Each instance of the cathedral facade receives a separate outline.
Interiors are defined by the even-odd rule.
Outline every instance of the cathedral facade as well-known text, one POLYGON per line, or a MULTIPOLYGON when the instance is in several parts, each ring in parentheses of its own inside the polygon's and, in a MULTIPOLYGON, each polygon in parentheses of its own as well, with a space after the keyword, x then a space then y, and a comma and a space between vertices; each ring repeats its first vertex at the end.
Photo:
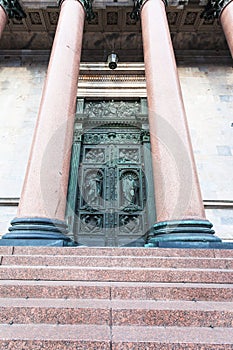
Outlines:
POLYGON ((233 240, 233 193, 232 170, 233 144, 232 140, 233 82, 232 60, 233 48, 233 1, 167 1, 155 0, 139 1, 90 1, 66 0, 60 1, 0 0, 1 39, 0 44, 1 66, 0 80, 1 94, 1 143, 0 206, 2 245, 73 245, 117 247, 122 246, 153 247, 162 246, 209 247, 233 240))

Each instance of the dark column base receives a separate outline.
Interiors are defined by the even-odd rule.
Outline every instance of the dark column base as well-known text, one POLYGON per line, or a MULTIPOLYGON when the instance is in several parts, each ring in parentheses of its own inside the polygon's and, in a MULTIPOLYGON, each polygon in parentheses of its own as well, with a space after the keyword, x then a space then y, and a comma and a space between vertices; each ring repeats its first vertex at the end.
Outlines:
POLYGON ((0 245, 23 245, 27 246, 34 245, 49 246, 53 245, 62 246, 75 246, 76 244, 67 236, 68 228, 65 222, 60 220, 55 220, 44 218, 16 218, 11 221, 11 227, 9 228, 9 232, 2 237, 0 245))
POLYGON ((214 235, 214 231, 212 228, 212 224, 207 220, 182 220, 180 221, 169 221, 156 223, 153 227, 152 231, 149 235, 148 241, 145 247, 160 247, 166 245, 170 247, 173 245, 177 247, 185 246, 188 247, 202 245, 209 246, 210 243, 220 243, 221 239, 214 235))

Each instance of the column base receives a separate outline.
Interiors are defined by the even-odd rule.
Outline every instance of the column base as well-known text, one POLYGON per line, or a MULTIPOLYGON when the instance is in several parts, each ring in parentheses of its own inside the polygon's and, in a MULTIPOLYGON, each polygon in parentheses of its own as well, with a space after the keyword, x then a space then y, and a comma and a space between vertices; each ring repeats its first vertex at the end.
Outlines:
POLYGON ((76 246, 76 243, 71 240, 67 235, 68 231, 68 225, 63 221, 54 219, 44 218, 16 218, 11 221, 11 227, 9 228, 9 232, 4 235, 0 241, 0 245, 6 245, 35 246, 33 245, 40 246, 54 246, 52 245, 61 246, 76 246))
POLYGON ((180 221, 168 221, 156 223, 153 227, 152 231, 149 235, 148 241, 145 247, 159 247, 167 245, 167 246, 171 247, 172 245, 178 247, 190 247, 192 246, 197 248, 201 246, 205 246, 208 248, 210 244, 217 243, 221 243, 221 239, 214 235, 214 231, 212 228, 213 225, 207 220, 182 220, 180 221))

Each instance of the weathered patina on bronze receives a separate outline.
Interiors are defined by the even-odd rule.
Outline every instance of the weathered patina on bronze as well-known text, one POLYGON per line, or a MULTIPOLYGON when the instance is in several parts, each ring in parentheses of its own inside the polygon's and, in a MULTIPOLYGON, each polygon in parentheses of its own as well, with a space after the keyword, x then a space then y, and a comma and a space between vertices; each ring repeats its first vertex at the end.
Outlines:
POLYGON ((218 18, 219 18, 220 15, 222 11, 232 0, 209 0, 204 10, 201 14, 201 18, 203 18, 206 20, 212 20, 218 18))
POLYGON ((93 101, 78 102, 77 109, 78 110, 74 135, 74 142, 72 155, 71 174, 68 195, 67 217, 70 224, 70 230, 74 232, 75 241, 81 244, 93 246, 144 246, 148 229, 155 220, 155 208, 147 194, 153 191, 151 181, 146 177, 145 173, 151 174, 151 165, 150 150, 147 148, 150 140, 149 131, 142 128, 142 121, 144 117, 144 109, 142 105, 144 101, 140 100, 91 100, 93 101), (82 123, 83 135, 79 134, 82 123), (146 210, 150 206, 150 213, 146 210), (153 212, 153 220, 150 216, 153 212))
POLYGON ((27 16, 26 15, 21 6, 18 0, 0 0, 0 6, 2 6, 7 14, 8 18, 10 19, 14 18, 19 21, 20 21, 27 16))

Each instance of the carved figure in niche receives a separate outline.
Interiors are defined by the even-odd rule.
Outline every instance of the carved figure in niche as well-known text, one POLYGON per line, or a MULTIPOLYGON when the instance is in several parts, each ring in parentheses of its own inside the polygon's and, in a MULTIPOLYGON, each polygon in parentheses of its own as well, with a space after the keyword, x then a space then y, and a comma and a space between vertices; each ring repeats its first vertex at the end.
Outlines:
POLYGON ((122 178, 122 191, 123 203, 121 203, 125 206, 138 206, 139 204, 139 181, 137 176, 135 173, 129 172, 131 173, 126 173, 122 178))
POLYGON ((85 181, 85 185, 84 187, 85 191, 84 195, 85 201, 87 205, 98 205, 100 201, 101 195, 102 197, 103 179, 102 175, 100 172, 96 173, 92 172, 89 172, 86 176, 85 181))
POLYGON ((124 215, 120 217, 120 226, 122 226, 122 230, 128 232, 136 232, 140 231, 140 220, 139 216, 125 215, 124 215))
POLYGON ((104 160, 104 151, 101 149, 89 149, 86 154, 85 160, 88 162, 98 162, 96 163, 101 162, 101 164, 104 160))
POLYGON ((83 231, 94 232, 99 231, 102 227, 102 216, 100 215, 92 215, 86 214, 88 215, 81 215, 81 230, 83 231))

